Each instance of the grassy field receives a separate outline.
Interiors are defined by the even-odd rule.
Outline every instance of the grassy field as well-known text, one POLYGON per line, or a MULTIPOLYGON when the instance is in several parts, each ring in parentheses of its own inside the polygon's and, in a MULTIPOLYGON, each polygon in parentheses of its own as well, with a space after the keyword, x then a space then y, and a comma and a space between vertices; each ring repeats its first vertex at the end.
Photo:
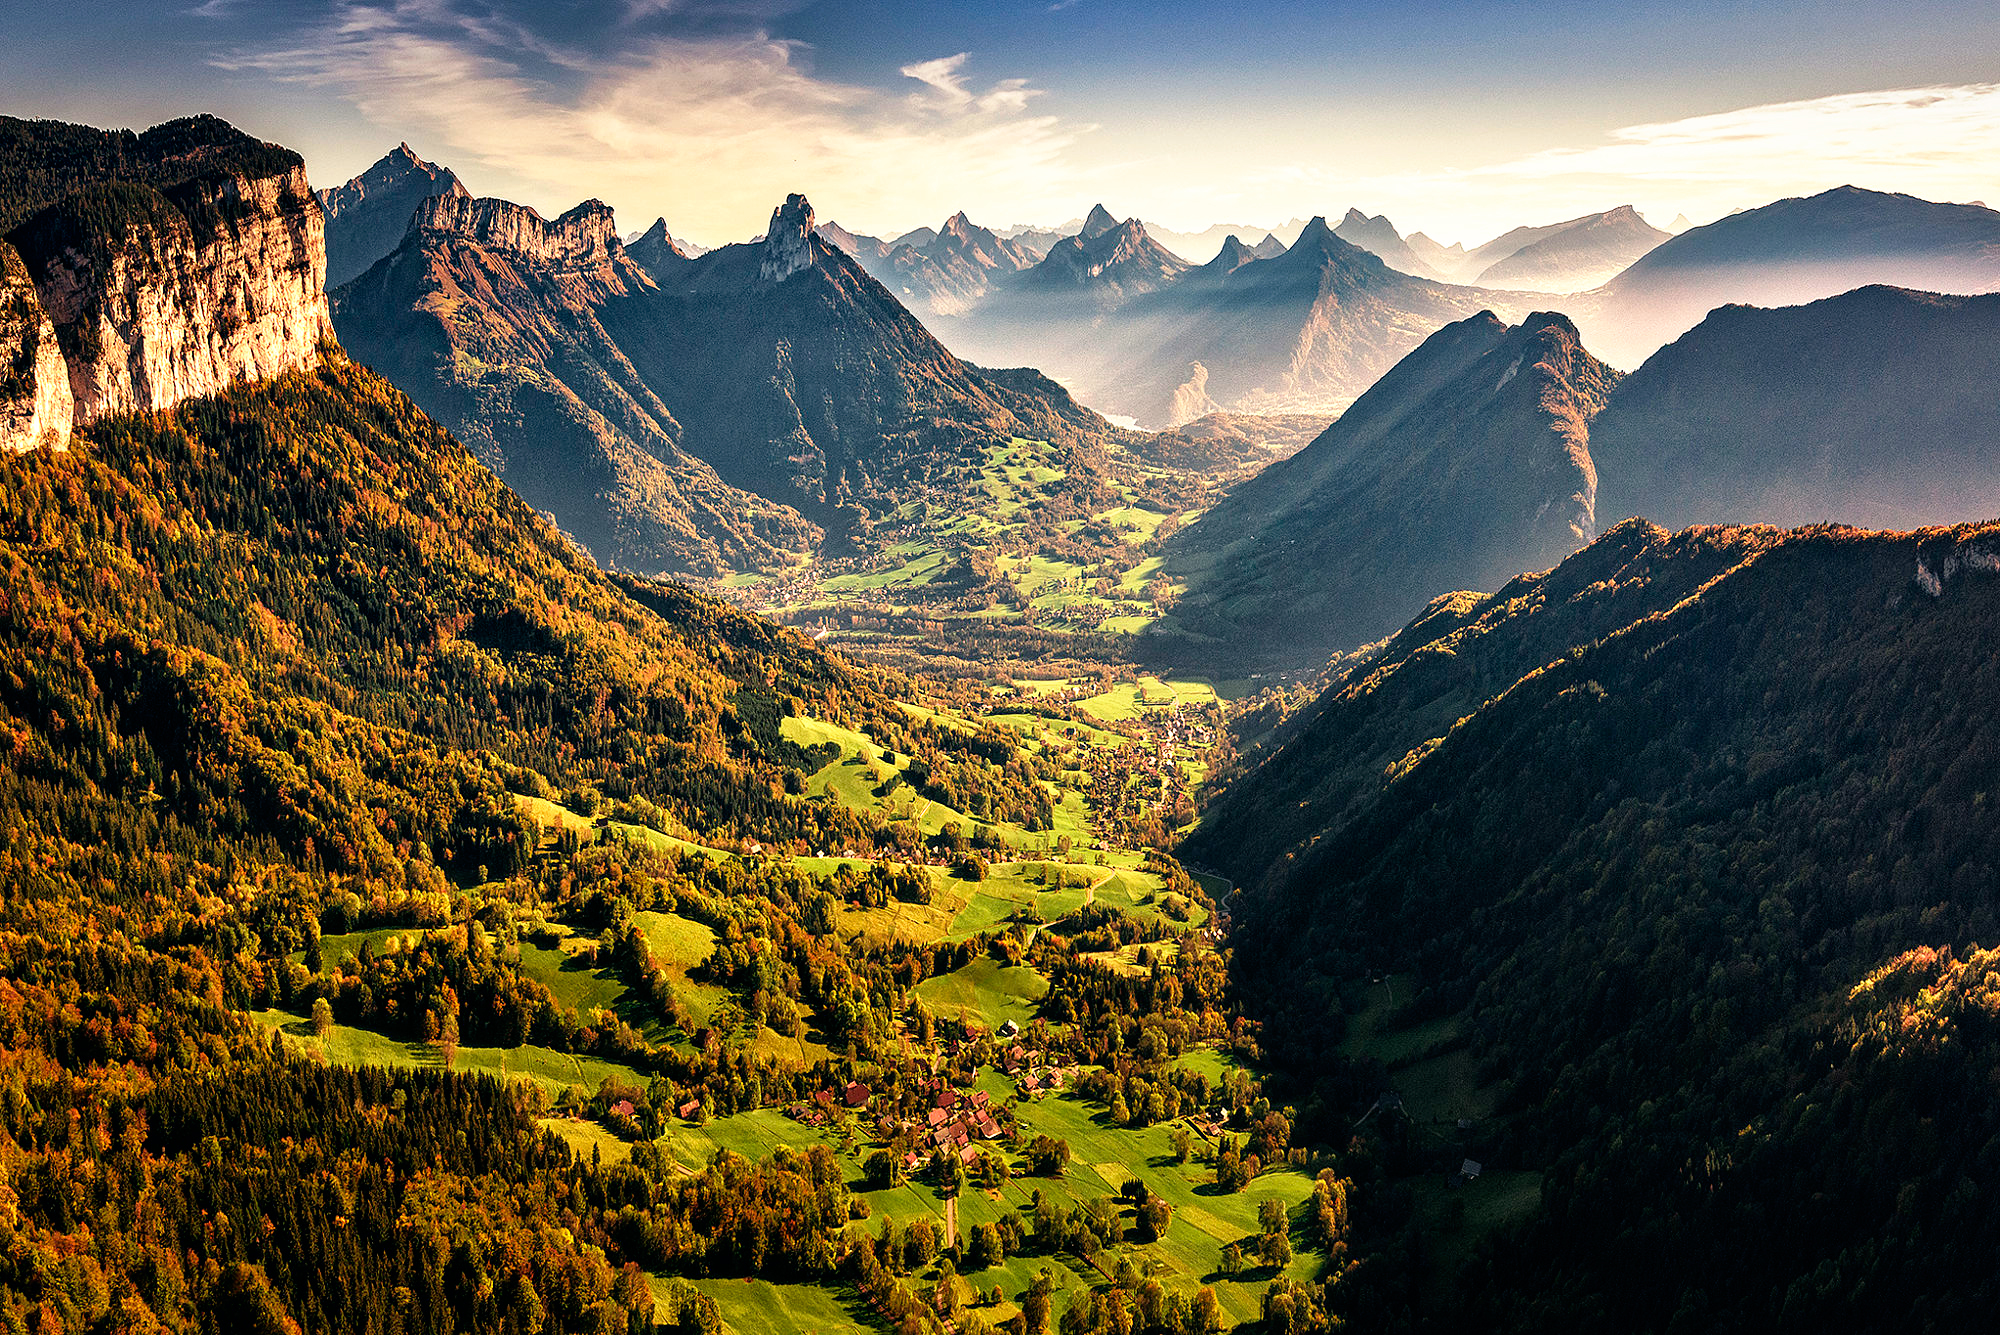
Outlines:
POLYGON ((848 1335, 852 1332, 877 1332, 882 1328, 871 1307, 847 1286, 837 1289, 811 1284, 776 1284, 757 1278, 704 1278, 691 1283, 714 1300, 728 1329, 738 1335, 848 1335))
MULTIPOLYGON (((647 1079, 631 1067, 585 1056, 581 1057, 531 1045, 511 1049, 459 1046, 452 1069, 465 1072, 484 1072, 508 1078, 531 1080, 553 1093, 572 1086, 594 1092, 607 1077, 644 1088, 647 1079)), ((398 1040, 358 1027, 335 1023, 324 1040, 312 1034, 309 1020, 277 1009, 251 1013, 251 1017, 268 1030, 282 1030, 289 1049, 320 1056, 338 1065, 399 1067, 442 1066, 441 1055, 430 1045, 398 1040)))
POLYGON ((1048 990, 1048 981, 1030 967, 1006 966, 986 955, 954 972, 928 979, 916 986, 915 993, 940 1015, 966 1016, 992 1030, 1009 1020, 1025 1025, 1035 1012, 1037 1003, 1048 990))
POLYGON ((550 834, 565 830, 573 831, 588 838, 594 836, 596 825, 591 819, 552 801, 516 793, 512 795, 519 809, 540 825, 550 834))
POLYGON ((523 940, 520 945, 522 972, 547 987, 559 1003, 585 1016, 597 1009, 616 1009, 625 1001, 627 990, 624 985, 606 974, 583 963, 564 948, 523 940))

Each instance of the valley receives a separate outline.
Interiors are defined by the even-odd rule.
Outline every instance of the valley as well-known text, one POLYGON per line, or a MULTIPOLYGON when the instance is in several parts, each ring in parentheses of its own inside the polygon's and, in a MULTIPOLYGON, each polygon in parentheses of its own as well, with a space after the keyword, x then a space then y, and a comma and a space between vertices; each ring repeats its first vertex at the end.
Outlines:
MULTIPOLYGON (((1270 1335, 1979 1329, 2000 1229, 2000 834, 2000 666, 2000 212, 1887 190, 1772 185, 1669 226, 1643 172, 1577 186, 1561 165, 1744 139, 1738 122, 1523 159, 1505 203, 1478 202, 1501 168, 1446 172, 1469 221, 1403 207, 1425 175, 1332 174, 1270 126, 1188 124, 1174 158, 1228 138, 1242 176, 1146 191, 1147 161, 1064 177, 1084 133, 941 8, 947 55, 898 55, 888 97, 827 14, 627 5, 617 21, 448 6, 347 9, 282 50, 209 56, 201 88, 283 86, 312 121, 312 163, 366 160, 413 69, 481 135, 426 120, 370 167, 316 190, 305 154, 207 114, 127 130, 0 116, 0 1322, 9 1330, 284 1335, 1270 1335), (677 155, 742 98, 783 112, 698 161, 677 155), (375 93, 331 95, 326 52, 365 55, 375 93), (945 219, 876 236, 819 218, 804 184, 850 219, 945 219), (1171 226, 1079 197, 1104 181, 1171 226), (720 32, 739 43, 727 76, 702 62, 720 32)), ((149 21, 247 32, 234 6, 149 21)), ((1127 23, 1054 5, 1033 24, 1127 23)), ((1931 92, 1869 113, 1924 115, 1931 92)))

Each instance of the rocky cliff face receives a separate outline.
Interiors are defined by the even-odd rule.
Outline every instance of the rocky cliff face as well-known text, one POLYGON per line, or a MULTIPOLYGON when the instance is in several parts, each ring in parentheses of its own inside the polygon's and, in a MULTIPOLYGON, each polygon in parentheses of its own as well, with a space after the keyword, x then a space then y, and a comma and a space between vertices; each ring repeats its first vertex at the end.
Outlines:
POLYGON ((43 321, 33 318, 25 287, 10 282, 8 331, 3 346, 16 368, 35 362, 33 399, 13 396, 7 438, 19 449, 29 433, 67 433, 62 391, 53 384, 47 329, 66 366, 67 389, 76 425, 123 413, 165 410, 191 397, 317 365, 322 345, 332 333, 323 287, 325 257, 322 213, 296 157, 266 172, 211 170, 163 187, 117 179, 87 184, 29 218, 10 234, 43 321))
POLYGON ((774 210, 771 223, 764 242, 760 265, 760 277, 767 282, 779 282, 812 265, 815 219, 812 207, 803 195, 791 194, 785 203, 774 210))
POLYGON ((548 268, 579 267, 606 263, 620 250, 613 211, 599 200, 585 200, 553 221, 544 220, 534 209, 498 199, 448 195, 427 199, 419 207, 411 225, 413 230, 473 241, 490 250, 511 251, 548 268))
POLYGON ((46 445, 62 448, 73 422, 74 400, 53 325, 42 306, 27 268, 12 245, 0 240, 0 448, 18 452, 46 445))

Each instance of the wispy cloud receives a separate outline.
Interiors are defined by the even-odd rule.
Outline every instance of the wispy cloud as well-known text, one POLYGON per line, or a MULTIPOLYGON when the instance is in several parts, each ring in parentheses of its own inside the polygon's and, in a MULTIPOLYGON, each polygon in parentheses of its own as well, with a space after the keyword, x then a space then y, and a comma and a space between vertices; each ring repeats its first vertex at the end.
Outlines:
POLYGON ((1990 178, 2000 157, 2000 83, 1854 93, 1767 105, 1615 130, 1605 145, 1557 149, 1478 169, 1478 175, 1532 178, 1606 176, 1645 180, 1752 183, 1809 176, 1958 178, 1970 173, 1990 178))
POLYGON ((473 182, 523 183, 535 204, 556 209, 591 195, 613 202, 628 229, 663 213, 675 231, 706 241, 740 238, 761 229, 773 205, 792 189, 811 193, 822 213, 858 226, 899 224, 908 217, 942 217, 962 206, 1008 221, 1024 200, 1045 199, 1072 179, 1063 157, 1079 130, 1027 111, 1034 89, 1017 77, 975 86, 966 53, 911 64, 900 72, 923 86, 914 96, 814 76, 807 48, 757 32, 701 38, 644 37, 609 59, 570 50, 547 35, 444 0, 398 0, 389 5, 341 4, 330 21, 282 49, 232 54, 217 63, 328 91, 348 101, 390 141, 412 137, 473 182))
POLYGON ((1281 200, 1301 211, 1360 205, 1372 212, 1389 212, 1399 226, 1470 239, 1523 222, 1547 222, 1629 201, 1662 223, 1679 211, 1704 222, 1738 209, 1848 183, 1949 201, 2000 197, 2000 84, 1981 83, 1832 95, 1616 128, 1601 143, 1553 148, 1505 160, 1450 169, 1359 176, 1333 167, 1289 162, 1246 171, 1235 184, 1235 192, 1248 199, 1281 200))

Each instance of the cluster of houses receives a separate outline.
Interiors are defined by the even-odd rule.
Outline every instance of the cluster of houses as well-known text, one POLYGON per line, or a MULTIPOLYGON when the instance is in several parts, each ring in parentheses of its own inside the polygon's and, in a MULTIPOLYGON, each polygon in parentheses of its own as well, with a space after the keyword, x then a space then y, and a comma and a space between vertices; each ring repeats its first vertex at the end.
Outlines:
POLYGON ((1001 1053, 1000 1064, 1005 1074, 1014 1077, 1017 1091, 1022 1098, 1033 1099, 1052 1091, 1059 1092, 1074 1074, 1074 1068, 1066 1070, 1055 1065, 1043 1066, 1043 1053, 1038 1049, 1029 1049, 1017 1041, 1001 1053))
POLYGON ((795 1102, 786 1108, 786 1115, 814 1128, 825 1127, 838 1109, 856 1112, 867 1108, 873 1097, 873 1092, 865 1083, 851 1080, 841 1089, 823 1089, 814 1091, 810 1103, 795 1102))
POLYGON ((985 1090, 963 1093, 938 1080, 930 1080, 919 1087, 931 1100, 923 1121, 882 1117, 877 1128, 885 1140, 892 1140, 900 1133, 909 1132, 913 1146, 905 1155, 905 1169, 914 1170, 932 1156, 951 1152, 969 1166, 976 1158, 979 1143, 1000 1139, 1004 1133, 985 1090))

